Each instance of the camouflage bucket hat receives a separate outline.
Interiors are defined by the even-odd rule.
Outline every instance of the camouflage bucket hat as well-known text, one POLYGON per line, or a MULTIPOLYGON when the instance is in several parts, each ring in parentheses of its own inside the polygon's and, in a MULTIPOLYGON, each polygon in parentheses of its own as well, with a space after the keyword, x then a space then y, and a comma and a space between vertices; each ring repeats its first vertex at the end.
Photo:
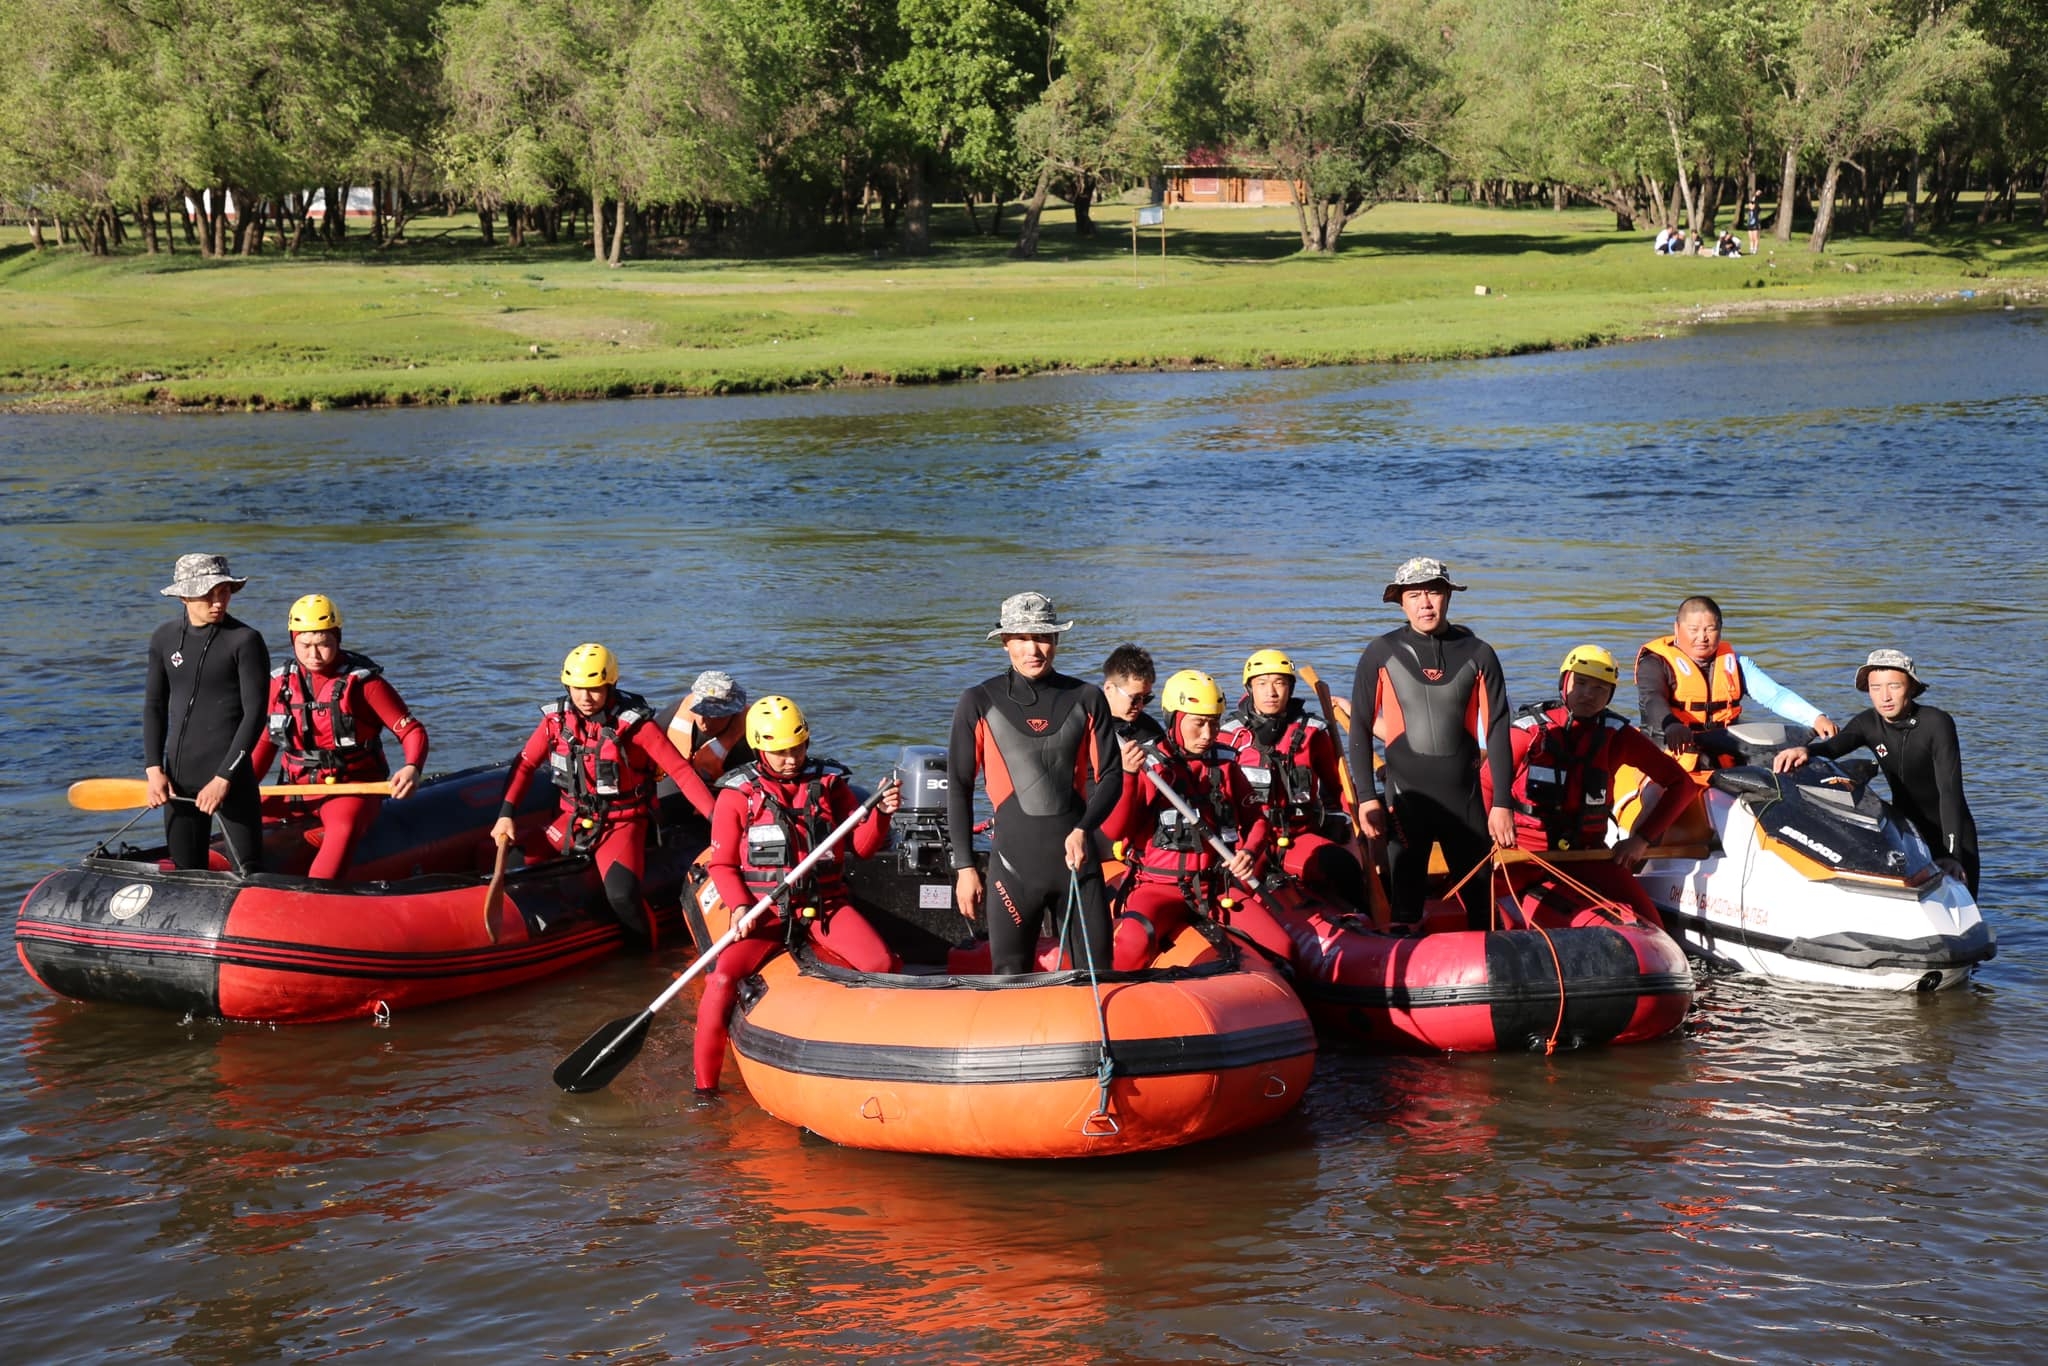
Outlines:
POLYGON ((1451 591, 1465 591, 1465 586, 1452 582, 1448 565, 1436 559, 1427 557, 1414 557, 1404 562, 1397 570, 1393 579, 1383 591, 1383 602, 1398 603, 1405 590, 1439 584, 1451 591))
POLYGON ((181 556, 176 562, 172 583, 159 590, 162 596, 189 599, 204 597, 221 583, 228 583, 236 592, 247 583, 247 579, 233 576, 225 555, 196 553, 181 556))
POLYGON ((1855 688, 1859 691, 1866 691, 1869 675, 1875 670, 1893 670, 1905 673, 1910 681, 1909 696, 1916 697, 1926 690, 1927 684, 1917 676, 1914 660, 1903 651, 1889 648, 1881 648, 1870 652, 1865 663, 1859 668, 1855 677, 1855 688))
POLYGON ((1058 615, 1051 600, 1041 593, 1028 591, 1007 597, 1001 604, 998 627, 988 633, 986 638, 992 640, 1007 635, 1034 635, 1063 633, 1071 629, 1074 624, 1071 620, 1061 624, 1057 619, 1058 615))
POLYGON ((692 685, 691 692, 694 702, 691 709, 700 717, 708 719, 739 714, 746 709, 748 702, 747 694, 726 671, 718 670, 706 670, 699 674, 692 685))

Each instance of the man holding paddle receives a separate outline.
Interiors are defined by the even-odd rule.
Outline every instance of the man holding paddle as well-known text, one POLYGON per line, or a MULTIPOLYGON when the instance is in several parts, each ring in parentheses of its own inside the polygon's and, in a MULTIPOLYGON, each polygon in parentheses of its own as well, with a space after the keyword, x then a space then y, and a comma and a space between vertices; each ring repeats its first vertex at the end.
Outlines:
MULTIPOLYGON (((251 764, 259 776, 281 755, 280 777, 291 785, 356 784, 389 778, 391 797, 402 799, 414 790, 428 751, 428 734, 371 658, 341 648, 342 617, 334 603, 322 593, 299 597, 287 615, 293 658, 272 672, 265 732, 256 745, 251 764), (389 768, 381 738, 387 728, 401 741, 406 762, 394 775, 389 768)), ((308 875, 316 879, 338 879, 345 874, 356 845, 374 822, 383 800, 378 795, 352 794, 271 799, 272 810, 281 815, 317 814, 323 833, 308 875)))
POLYGON ((250 759, 264 723, 270 657, 261 634, 228 613, 229 600, 248 580, 232 576, 225 555, 198 553, 179 557, 172 581, 160 595, 180 599, 183 610, 153 633, 148 650, 143 723, 148 805, 164 808, 166 843, 174 868, 203 870, 209 866, 209 826, 218 817, 231 864, 246 875, 261 868, 261 822, 258 771, 250 759))

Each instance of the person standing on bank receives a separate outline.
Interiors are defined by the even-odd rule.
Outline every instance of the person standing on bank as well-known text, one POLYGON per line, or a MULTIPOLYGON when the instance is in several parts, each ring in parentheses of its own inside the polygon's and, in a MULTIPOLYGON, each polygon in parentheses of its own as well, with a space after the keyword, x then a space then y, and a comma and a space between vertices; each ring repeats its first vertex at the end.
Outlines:
MULTIPOLYGON (((341 648, 342 618, 331 598, 310 593, 294 601, 287 618, 293 658, 273 671, 268 695, 266 732, 257 740, 251 763, 259 779, 281 755, 280 776, 285 783, 295 785, 390 780, 392 798, 402 800, 414 792, 428 752, 428 734, 371 658, 341 648), (387 727, 401 742, 406 762, 392 773, 381 740, 387 727)), ((384 799, 373 795, 344 795, 274 798, 269 804, 273 815, 318 815, 323 835, 307 875, 315 879, 339 879, 346 874, 356 846, 375 820, 384 799)))
MULTIPOLYGON (((1419 556, 1403 563, 1383 592, 1383 602, 1399 604, 1407 623, 1373 641, 1362 654, 1354 676, 1350 738, 1359 832, 1374 840, 1386 839, 1392 923, 1414 927, 1421 922, 1431 846, 1440 844, 1452 876, 1463 876, 1498 847, 1514 847, 1517 835, 1509 804, 1513 771, 1509 707, 1496 651, 1467 628, 1449 623, 1450 594, 1462 590, 1439 560, 1419 556), (1384 748, 1386 794, 1383 802, 1371 758, 1375 738, 1384 748), (1480 764, 1488 767, 1494 798, 1490 807, 1481 799, 1480 764)), ((1470 929, 1490 926, 1489 878, 1483 874, 1467 878, 1460 892, 1470 929)))
POLYGON ((177 560, 172 583, 159 591, 182 602, 180 614, 153 632, 148 651, 143 728, 149 805, 164 808, 166 843, 174 868, 207 869, 209 826, 217 816, 234 865, 245 874, 261 869, 261 822, 258 777, 250 758, 263 728, 270 663, 262 634, 228 613, 229 599, 248 582, 232 575, 224 555, 188 553, 177 560))
POLYGON ((607 903, 633 944, 651 951, 656 945, 657 927, 642 895, 648 833, 652 823, 659 774, 665 772, 692 806, 709 821, 714 806, 710 791, 699 774, 653 722, 654 713, 642 696, 616 688, 619 671, 615 655, 602 644, 586 643, 569 652, 560 673, 566 696, 541 707, 542 719, 514 763, 492 839, 501 846, 516 838, 515 813, 535 770, 545 761, 561 796, 561 812, 545 832, 551 845, 565 855, 590 855, 598 873, 607 903))
POLYGON ((1059 636, 1074 624, 1059 622, 1051 600, 1034 591, 1007 597, 988 639, 1000 639, 1010 662, 1005 671, 963 692, 954 714, 949 743, 948 833, 956 876, 956 905, 971 923, 984 900, 983 881, 974 861, 972 791, 979 774, 995 814, 990 853, 988 929, 994 973, 1019 975, 1029 969, 1048 910, 1057 928, 1068 905, 1071 875, 1078 883, 1085 942, 1068 944, 1076 964, 1086 958, 1101 972, 1111 968, 1111 929, 1100 867, 1090 852, 1090 838, 1115 807, 1123 786, 1123 767, 1114 734, 1116 723, 1100 688, 1054 670, 1059 636))
POLYGON ((1927 686, 1918 676, 1913 659, 1902 651, 1886 648, 1872 651, 1855 677, 1856 688, 1866 691, 1872 704, 1829 737, 1782 751, 1773 757, 1773 770, 1784 774, 1814 757, 1838 758, 1864 746, 1872 750, 1891 790, 1893 807, 1914 826, 1930 846, 1944 871, 1964 882, 1974 900, 1978 894, 1980 866, 1976 827, 1964 793, 1959 743, 1953 718, 1945 711, 1916 702, 1927 686))

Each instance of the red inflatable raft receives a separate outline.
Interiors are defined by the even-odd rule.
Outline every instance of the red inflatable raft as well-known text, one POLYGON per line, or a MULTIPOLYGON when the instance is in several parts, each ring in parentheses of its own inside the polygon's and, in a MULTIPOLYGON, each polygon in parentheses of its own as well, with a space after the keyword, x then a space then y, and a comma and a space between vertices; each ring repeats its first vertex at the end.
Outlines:
MULTIPOLYGON (((373 1016, 530 982, 616 951, 624 941, 587 859, 552 858, 539 833, 555 808, 555 789, 537 783, 519 814, 520 843, 532 861, 508 873, 494 936, 482 917, 494 848, 486 833, 497 812, 507 771, 501 765, 438 778, 404 801, 386 801, 357 858, 358 879, 322 883, 294 875, 169 870, 159 850, 100 851, 37 884, 20 907, 15 933, 18 956, 33 978, 53 992, 85 1000, 157 1006, 203 1018, 302 1023, 373 1016)), ((647 888, 664 934, 681 934, 678 898, 688 862, 704 845, 703 824, 674 797, 664 806, 663 847, 650 849, 647 888)), ((303 867, 311 860, 306 827, 282 824, 265 830, 266 867, 303 867)))
MULTIPOLYGON (((1189 930, 1146 972, 1103 975, 1098 996, 1085 971, 1058 971, 1016 977, 953 973, 935 964, 888 975, 861 974, 822 961, 805 946, 771 960, 743 992, 730 1029, 742 1079, 768 1113, 844 1145, 873 1149, 1000 1158, 1103 1156, 1172 1147, 1246 1130, 1278 1118, 1297 1105, 1313 1071, 1316 1036, 1302 1006, 1275 970, 1227 945, 1220 950, 1189 930)), ((689 908, 701 943, 723 932, 731 918, 706 877, 689 908)))
POLYGON ((1462 906, 1433 905, 1421 936, 1389 936, 1354 916, 1343 915, 1291 885, 1265 897, 1293 941, 1294 986, 1319 1026, 1329 1033, 1378 1047, 1460 1052, 1539 1049, 1634 1042, 1662 1037, 1680 1026, 1691 1004, 1694 981, 1682 949, 1660 929, 1613 905, 1529 914, 1521 907, 1501 906, 1503 929, 1468 931, 1462 906))

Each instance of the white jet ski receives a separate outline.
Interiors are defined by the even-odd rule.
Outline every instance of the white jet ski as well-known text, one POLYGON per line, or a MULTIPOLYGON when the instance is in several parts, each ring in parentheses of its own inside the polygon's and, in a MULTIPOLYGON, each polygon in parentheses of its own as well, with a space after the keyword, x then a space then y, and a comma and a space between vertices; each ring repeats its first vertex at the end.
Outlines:
MULTIPOLYGON (((1774 774, 1770 756, 1809 737, 1804 727, 1745 722, 1726 732, 1748 764, 1701 775, 1704 811, 1689 811, 1639 871, 1639 882, 1663 914, 1666 930, 1709 965, 1802 982, 1899 991, 1930 991, 1957 984, 1996 953, 1995 938, 1963 882, 1943 874, 1922 837, 1869 788, 1877 766, 1871 760, 1812 760, 1791 774, 1774 774)), ((1617 785, 1617 814, 1629 820, 1654 801, 1657 789, 1631 770, 1617 785)))

